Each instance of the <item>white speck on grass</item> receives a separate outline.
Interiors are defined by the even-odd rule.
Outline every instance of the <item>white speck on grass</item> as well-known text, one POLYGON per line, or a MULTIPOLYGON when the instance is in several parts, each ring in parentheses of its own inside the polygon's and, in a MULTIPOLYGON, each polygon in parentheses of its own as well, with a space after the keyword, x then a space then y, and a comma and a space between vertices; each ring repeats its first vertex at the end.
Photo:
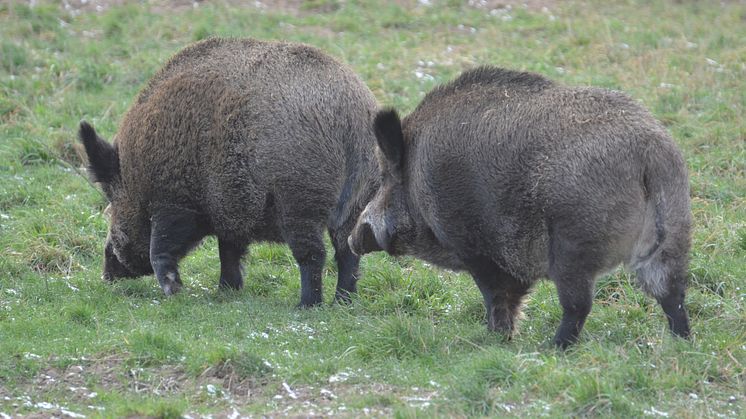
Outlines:
POLYGON ((333 392, 327 389, 323 388, 320 391, 321 396, 331 400, 332 399, 336 399, 337 397, 333 392))
POLYGON ((216 396, 217 395, 217 391, 216 387, 212 384, 208 384, 206 387, 206 391, 212 396, 216 396))
POLYGON ((430 81, 434 80, 434 78, 433 76, 429 74, 419 70, 415 70, 414 73, 415 77, 419 79, 430 81))
POLYGON ((660 411, 651 406, 652 407, 648 410, 644 410, 644 415, 651 416, 655 416, 668 417, 669 413, 664 411, 660 411))
POLYGON ((73 418, 83 418, 87 417, 85 415, 74 412, 64 409, 60 409, 61 413, 65 416, 67 416, 73 418))
POLYGON ((714 66, 720 65, 719 64, 718 62, 714 60, 709 58, 705 58, 706 62, 711 65, 714 66))
POLYGON ((515 406, 511 404, 505 403, 498 403, 497 406, 509 413, 515 408, 515 406))
POLYGON ((333 375, 329 377, 328 382, 331 383, 345 382, 346 381, 350 378, 350 374, 346 372, 340 372, 338 373, 333 375))
POLYGON ((24 359, 28 359, 26 360, 33 359, 41 359, 41 356, 39 355, 28 352, 24 353, 24 359))
POLYGON ((692 49, 698 47, 698 44, 693 42, 686 42, 686 48, 688 49, 692 49))
POLYGON ((459 24, 457 28, 460 30, 465 31, 467 31, 472 34, 477 33, 478 29, 474 27, 468 26, 461 24, 459 24))
POLYGON ((282 385, 288 394, 289 397, 293 399, 297 399, 297 395, 286 382, 283 382, 282 385))
POLYGON ((672 88, 677 87, 673 84, 663 82, 659 84, 659 87, 664 88, 672 88))

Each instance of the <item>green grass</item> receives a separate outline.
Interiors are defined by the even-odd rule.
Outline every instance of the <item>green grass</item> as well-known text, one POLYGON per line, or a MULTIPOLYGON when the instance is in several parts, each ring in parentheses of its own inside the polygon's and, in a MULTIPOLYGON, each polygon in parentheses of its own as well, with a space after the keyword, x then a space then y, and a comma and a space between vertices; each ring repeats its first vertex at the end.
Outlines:
MULTIPOLYGON (((317 415, 425 417, 438 416, 597 416, 744 417, 746 351, 746 149, 746 6, 741 2, 555 2, 483 2, 489 4, 516 3, 511 9, 469 6, 458 0, 433 0, 431 6, 404 1, 377 4, 359 1, 316 0, 284 3, 285 8, 235 8, 236 2, 200 2, 196 9, 179 2, 67 10, 55 3, 10 1, 0 4, 0 397, 0 413, 12 415, 63 415, 62 409, 90 416, 194 417, 211 414, 317 415), (518 333, 511 341, 486 331, 480 294, 467 275, 439 270, 412 259, 373 254, 363 259, 360 291, 350 306, 327 305, 303 311, 294 308, 299 296, 299 273, 286 246, 256 244, 246 262, 246 288, 236 293, 217 292, 219 265, 216 242, 212 238, 182 262, 183 294, 166 299, 152 277, 106 285, 100 279, 106 222, 103 216, 104 197, 80 175, 80 149, 74 144, 78 120, 86 118, 109 139, 140 88, 168 57, 187 43, 213 35, 248 36, 309 42, 352 65, 383 103, 410 112, 430 88, 477 64, 492 64, 539 72, 567 84, 601 86, 623 90, 642 102, 667 126, 685 153, 691 176, 694 224, 688 303, 694 335, 689 343, 670 337, 660 307, 634 287, 634 278, 620 270, 599 280, 595 304, 579 343, 564 354, 553 348, 550 341, 562 313, 552 283, 540 283, 528 299, 518 333)), ((329 260, 325 280, 325 299, 332 300, 337 267, 329 260)))

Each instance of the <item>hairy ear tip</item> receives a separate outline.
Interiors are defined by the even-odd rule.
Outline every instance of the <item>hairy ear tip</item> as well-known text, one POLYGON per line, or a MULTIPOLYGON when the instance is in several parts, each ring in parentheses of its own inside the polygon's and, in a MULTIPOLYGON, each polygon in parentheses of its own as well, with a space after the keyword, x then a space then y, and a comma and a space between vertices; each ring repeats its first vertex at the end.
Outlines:
POLYGON ((399 118, 398 113, 395 108, 391 107, 387 107, 379 110, 375 117, 375 123, 378 124, 399 123, 399 118))
POLYGON ((82 141, 91 141, 96 139, 97 135, 95 130, 91 124, 84 120, 81 120, 79 126, 79 136, 82 141))

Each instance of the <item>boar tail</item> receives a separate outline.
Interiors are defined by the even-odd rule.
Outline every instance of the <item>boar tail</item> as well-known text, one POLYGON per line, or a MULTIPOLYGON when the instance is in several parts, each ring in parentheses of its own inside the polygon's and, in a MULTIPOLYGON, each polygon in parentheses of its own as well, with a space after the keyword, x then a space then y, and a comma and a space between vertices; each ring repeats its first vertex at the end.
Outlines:
MULTIPOLYGON (((648 249, 646 254, 637 256, 637 264, 639 265, 644 264, 656 254, 660 249, 662 244, 666 238, 666 232, 664 220, 664 215, 666 203, 665 200, 665 195, 663 191, 657 191, 654 196, 648 196, 648 207, 653 210, 648 212, 653 212, 654 222, 654 228, 655 240, 651 247, 648 249)), ((644 183, 647 191, 650 192, 651 185, 646 172, 644 179, 644 183)))
POLYGON ((664 294, 666 278, 674 273, 683 272, 687 263, 690 240, 691 219, 688 176, 684 159, 673 141, 667 137, 651 141, 645 156, 645 166, 643 176, 643 186, 646 198, 646 214, 642 232, 633 253, 632 267, 636 270, 644 288, 653 295, 664 294))

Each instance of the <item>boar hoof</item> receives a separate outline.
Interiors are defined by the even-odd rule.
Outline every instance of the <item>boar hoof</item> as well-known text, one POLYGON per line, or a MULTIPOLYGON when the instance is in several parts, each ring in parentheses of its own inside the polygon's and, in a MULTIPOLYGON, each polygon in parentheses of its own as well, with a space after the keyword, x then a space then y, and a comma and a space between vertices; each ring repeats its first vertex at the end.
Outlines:
POLYGON ((308 309, 320 305, 322 301, 318 300, 319 301, 315 301, 307 302, 302 301, 295 307, 298 309, 308 309))
POLYGON ((515 329, 515 318, 517 314, 506 307, 498 306, 493 306, 488 312, 488 330, 502 334, 508 340, 512 339, 515 329))
POLYGON ((165 294, 165 295, 169 296, 173 295, 177 293, 181 290, 182 285, 179 277, 177 273, 173 272, 169 272, 169 273, 165 275, 165 280, 161 281, 161 287, 165 294))
POLYGON ((162 285, 162 288, 166 296, 171 296, 178 293, 181 289, 182 285, 176 282, 171 283, 162 285))
POLYGON ((504 336, 506 340, 511 340, 513 336, 514 332, 514 328, 512 322, 500 321, 502 322, 488 322, 488 329, 493 332, 495 332, 504 336))
POLYGON ((343 305, 348 305, 352 303, 351 294, 350 292, 344 291, 337 291, 335 294, 334 302, 343 305))

